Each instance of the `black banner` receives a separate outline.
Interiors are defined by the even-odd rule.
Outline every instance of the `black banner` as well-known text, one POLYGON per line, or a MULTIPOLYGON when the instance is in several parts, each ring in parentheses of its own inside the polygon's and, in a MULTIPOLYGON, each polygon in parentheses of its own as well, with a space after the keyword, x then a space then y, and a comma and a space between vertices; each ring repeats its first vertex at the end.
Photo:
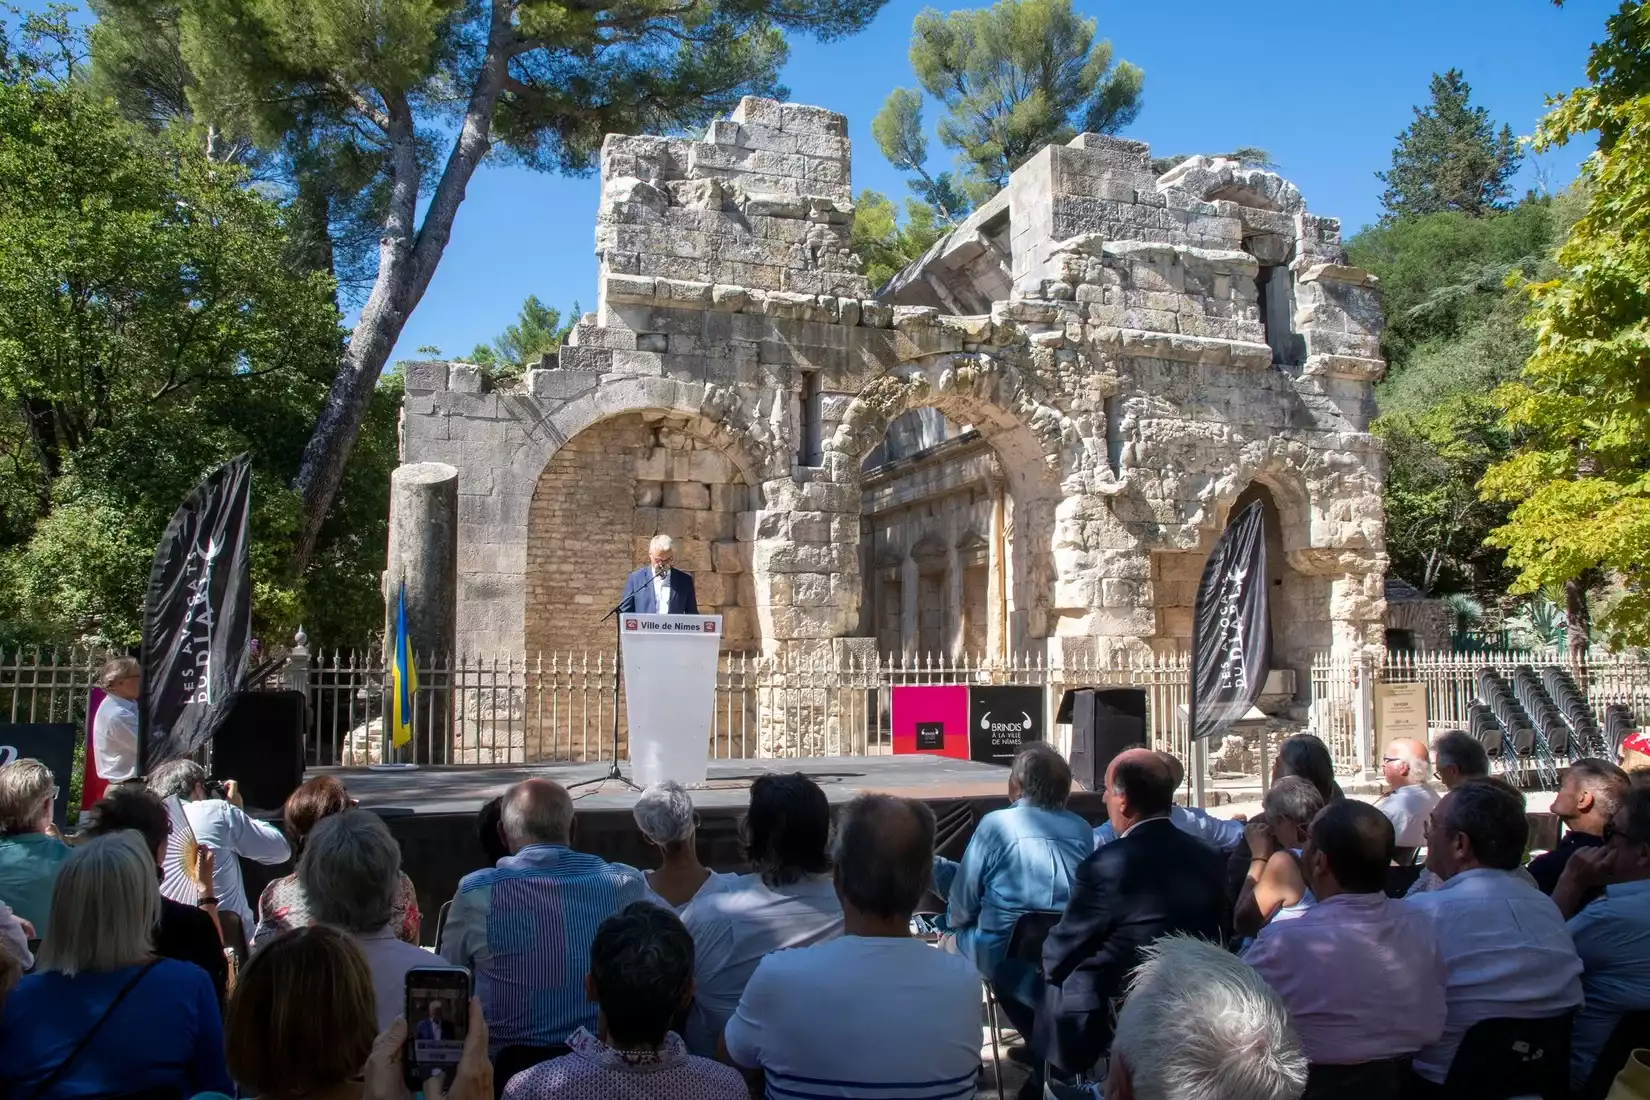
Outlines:
POLYGON ((1015 686, 974 686, 969 688, 969 760, 1009 765, 1023 744, 1043 739, 1045 692, 1041 687, 1015 686))
POLYGON ((1192 642, 1193 663, 1190 704, 1191 728, 1195 737, 1208 738, 1219 734, 1250 709, 1263 686, 1270 660, 1269 598, 1263 509, 1259 500, 1246 507, 1229 525, 1208 557, 1197 593, 1192 642))
POLYGON ((144 774, 165 762, 188 756, 211 738, 245 677, 250 627, 249 512, 251 476, 249 457, 243 454, 214 472, 192 492, 172 518, 157 550, 145 601, 142 646, 142 690, 139 708, 139 737, 144 774))
POLYGON ((0 767, 16 759, 36 759, 51 771, 60 792, 54 804, 53 819, 61 831, 68 828, 68 800, 76 747, 82 731, 73 723, 0 725, 0 767))

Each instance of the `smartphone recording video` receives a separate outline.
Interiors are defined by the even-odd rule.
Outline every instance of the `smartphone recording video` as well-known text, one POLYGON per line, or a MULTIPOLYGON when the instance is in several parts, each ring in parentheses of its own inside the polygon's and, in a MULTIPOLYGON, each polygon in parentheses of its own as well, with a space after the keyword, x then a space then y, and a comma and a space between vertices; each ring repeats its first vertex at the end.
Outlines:
POLYGON ((467 1031, 469 1011, 470 977, 468 970, 457 967, 420 967, 408 971, 405 977, 405 1017, 408 1022, 407 1052, 404 1060, 406 1084, 414 1091, 422 1090, 427 1082, 437 1076, 449 1084, 460 1060, 467 1031))

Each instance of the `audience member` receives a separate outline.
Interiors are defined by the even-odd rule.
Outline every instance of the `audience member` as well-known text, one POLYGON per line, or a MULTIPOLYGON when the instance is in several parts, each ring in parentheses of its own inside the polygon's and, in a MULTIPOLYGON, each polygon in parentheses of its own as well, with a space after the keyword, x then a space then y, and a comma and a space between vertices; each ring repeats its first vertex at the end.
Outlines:
POLYGON ((1305 913, 1316 901, 1303 873, 1301 853, 1311 822, 1324 807, 1322 794, 1309 780, 1296 776, 1282 778, 1267 791, 1263 802, 1264 818, 1247 823, 1246 832, 1251 859, 1234 911, 1234 931, 1240 936, 1251 937, 1271 921, 1292 919, 1305 913))
POLYGON ((1571 764, 1551 805, 1551 812, 1558 816, 1566 832, 1553 850, 1529 860, 1528 870, 1543 893, 1552 894, 1567 863, 1578 850, 1603 846, 1605 830, 1620 808, 1629 786, 1627 774, 1613 763, 1595 758, 1581 758, 1571 764))
POLYGON ((691 1000, 694 942, 676 914, 649 902, 636 902, 602 922, 592 942, 590 968, 585 983, 588 998, 598 1004, 597 1033, 580 1028, 568 1040, 572 1052, 516 1074, 505 1087, 505 1100, 579 1100, 586 1097, 622 1097, 629 1100, 747 1100, 749 1094, 743 1077, 732 1067, 688 1053, 684 1042, 670 1027, 691 1000))
MULTIPOLYGON (((1230 852, 1240 844, 1244 837, 1244 819, 1218 817, 1201 808, 1176 805, 1171 807, 1170 820, 1178 828, 1211 844, 1222 851, 1230 852)), ((1158 753, 1172 773, 1174 787, 1178 790, 1184 780, 1184 768, 1178 758, 1167 752, 1158 753)), ((1116 840, 1116 834, 1108 820, 1093 829, 1094 846, 1098 847, 1116 840)))
POLYGON ((1227 932, 1222 855, 1207 844, 1176 829, 1168 819, 1174 793, 1172 774, 1157 753, 1135 748, 1118 755, 1108 767, 1104 795, 1108 816, 1120 839, 1098 849, 1078 866, 1071 898, 1059 923, 1050 932, 1043 949, 1043 973, 1047 984, 1031 1030, 1033 1051, 1068 1073, 1087 1072, 1110 1047, 1113 997, 1119 997, 1145 946, 1165 935, 1181 932, 1221 941, 1227 932))
POLYGON ((345 933, 323 925, 306 925, 273 937, 247 964, 240 976, 227 1013, 225 1033, 228 1067, 247 1097, 292 1098, 325 1096, 361 1074, 379 1032, 373 974, 359 946, 345 933))
POLYGON ((476 826, 478 842, 483 852, 487 866, 496 867, 498 862, 511 854, 502 831, 502 815, 504 796, 497 796, 484 803, 478 812, 476 826))
POLYGON ((29 940, 35 938, 33 926, 16 915, 0 900, 0 954, 7 955, 18 963, 21 970, 31 969, 35 963, 29 946, 29 940))
POLYGON ((1285 777, 1296 776, 1309 780, 1318 789, 1326 804, 1340 800, 1345 797, 1334 777, 1333 759, 1326 744, 1314 734, 1300 733, 1286 738, 1279 743, 1271 777, 1273 785, 1285 777))
POLYGON ((695 842, 698 821, 691 798, 681 785, 671 780, 651 786, 643 791, 633 809, 633 816, 643 836, 661 850, 661 867, 645 873, 649 888, 678 912, 708 885, 712 890, 735 879, 735 875, 712 872, 699 861, 695 842))
POLYGON ((1468 779, 1488 777, 1490 773, 1490 764, 1487 752, 1482 743, 1465 731, 1457 729, 1446 732, 1434 741, 1432 753, 1435 764, 1435 775, 1447 790, 1452 790, 1468 779))
POLYGON ((0 766, 0 896, 16 915, 41 932, 49 922, 54 882, 70 851, 53 826, 53 807, 59 792, 52 774, 38 759, 22 758, 0 766))
POLYGON ((1144 948, 1117 1020, 1105 1093, 1106 1100, 1293 1100, 1303 1094, 1309 1067, 1282 1001, 1255 972, 1217 945, 1178 934, 1163 938, 1144 948))
POLYGON ((695 995, 683 1036, 694 1054, 714 1055, 717 1041, 759 962, 772 951, 818 944, 843 934, 843 910, 832 881, 829 849, 831 816, 827 798, 817 783, 800 774, 760 776, 751 786, 749 810, 740 826, 747 859, 755 870, 692 902, 681 916, 695 942, 695 995))
POLYGON ((120 783, 136 775, 138 764, 138 723, 137 704, 141 689, 141 670, 138 660, 128 656, 111 659, 102 666, 96 679, 97 686, 104 691, 105 697, 94 718, 91 737, 96 776, 105 784, 120 783))
POLYGON ((987 978, 1003 960, 1016 920, 1029 911, 1062 911, 1070 895, 1074 868, 1093 851, 1093 835, 1087 821, 1065 808, 1073 780, 1070 766, 1052 746, 1038 740, 1022 748, 1013 760, 1008 779, 1009 807, 990 812, 980 820, 960 863, 934 856, 935 892, 947 902, 943 948, 968 956, 987 978))
POLYGON ((368 962, 376 992, 378 1027, 387 1027, 402 1011, 405 972, 413 967, 439 965, 433 955, 401 939, 392 921, 402 878, 400 846, 380 817, 368 810, 351 809, 324 818, 309 835, 297 871, 298 884, 309 901, 311 922, 331 925, 351 934, 368 962))
POLYGON ((1383 777, 1391 791, 1375 804, 1393 823, 1396 838, 1397 858, 1401 863, 1408 863, 1424 842, 1427 817, 1439 801, 1438 796, 1427 784, 1431 769, 1427 748, 1422 742, 1407 737, 1390 742, 1383 758, 1383 777))
POLYGON ((197 899, 197 887, 185 856, 192 848, 207 847, 214 853, 211 893, 217 897, 220 911, 235 914, 246 928, 253 927, 254 917, 247 899, 239 862, 240 856, 264 865, 284 863, 291 857, 290 847, 279 829, 247 815, 240 804, 238 790, 233 782, 225 784, 227 798, 207 798, 207 774, 201 765, 188 759, 170 762, 156 769, 148 778, 148 787, 163 799, 176 799, 182 811, 181 821, 174 813, 174 829, 167 855, 162 893, 176 901, 192 905, 197 899))
POLYGON ((509 1045, 547 1046, 564 1043, 576 1029, 597 1027, 595 1008, 586 999, 583 977, 589 970, 591 940, 601 922, 627 905, 650 897, 645 877, 636 869, 571 849, 575 825, 573 801, 561 785, 537 777, 516 784, 506 793, 501 818, 503 834, 512 852, 495 867, 470 873, 461 880, 443 936, 443 954, 450 963, 468 968, 474 976, 474 990, 489 1021, 492 1053, 509 1045))
POLYGON ((1243 957, 1285 1001, 1307 1060, 1316 1065, 1351 1065, 1407 1056, 1439 1040, 1445 1023, 1445 961, 1429 918, 1417 909, 1385 896, 1385 881, 1395 846, 1391 821, 1371 804, 1345 799, 1322 810, 1313 820, 1300 863, 1317 905, 1296 920, 1267 924, 1243 957))
MULTIPOLYGON (((160 917, 154 936, 154 953, 159 956, 197 965, 211 978, 220 1006, 225 1004, 228 970, 221 933, 213 915, 216 901, 207 895, 203 904, 188 905, 162 897, 160 917)), ((110 787, 104 798, 90 808, 90 836, 105 836, 129 829, 141 837, 145 849, 151 854, 158 874, 163 865, 171 833, 171 818, 161 799, 141 785, 128 783, 110 787)))
POLYGON ((1630 787, 1635 789, 1642 788, 1650 788, 1650 765, 1640 765, 1627 770, 1630 787))
POLYGON ((1420 1079, 1442 1085, 1463 1035, 1474 1024, 1489 1017, 1546 1018, 1575 1007, 1581 1000, 1581 963, 1556 905, 1517 872, 1528 834, 1522 794, 1496 779, 1468 780, 1444 796, 1427 820, 1427 866, 1443 880, 1439 889, 1403 900, 1430 918, 1447 969, 1446 1026, 1439 1041, 1420 1050, 1413 1067, 1420 1079))
POLYGON ((930 882, 935 829, 933 813, 922 802, 877 794, 859 796, 842 809, 836 844, 834 882, 841 904, 844 934, 827 942, 770 954, 757 967, 725 1028, 723 1054, 753 1077, 760 1071, 769 1096, 855 1097, 894 1096, 952 1100, 974 1097, 980 1064, 980 979, 969 960, 935 950, 910 935, 910 918, 930 882))
MULTIPOLYGON (((308 836, 321 820, 355 806, 343 783, 334 776, 322 775, 306 780, 286 801, 283 812, 285 829, 294 858, 300 859, 308 836)), ((308 925, 312 919, 311 906, 294 872, 270 882, 261 893, 257 906, 257 926, 250 941, 254 950, 286 929, 308 925)), ((415 889, 410 879, 403 872, 399 877, 390 925, 400 939, 415 946, 420 943, 421 919, 415 889)))
POLYGON ((225 1066, 222 1021, 210 978, 197 966, 152 955, 150 937, 161 914, 154 859, 137 834, 125 830, 80 844, 65 860, 55 886, 50 918, 39 954, 39 971, 23 978, 0 1010, 0 1093, 37 1100, 123 1095, 149 1090, 169 1090, 187 1098, 203 1091, 229 1092, 233 1088, 225 1066))
POLYGON ((1583 1005, 1576 1017, 1572 1040, 1572 1084, 1578 1088, 1586 1082, 1596 1060, 1624 1013, 1650 1010, 1650 789, 1630 789, 1605 829, 1603 845, 1575 852, 1567 864, 1552 897, 1564 916, 1582 966, 1583 1005), (1597 900, 1587 903, 1582 899, 1598 894, 1597 900))

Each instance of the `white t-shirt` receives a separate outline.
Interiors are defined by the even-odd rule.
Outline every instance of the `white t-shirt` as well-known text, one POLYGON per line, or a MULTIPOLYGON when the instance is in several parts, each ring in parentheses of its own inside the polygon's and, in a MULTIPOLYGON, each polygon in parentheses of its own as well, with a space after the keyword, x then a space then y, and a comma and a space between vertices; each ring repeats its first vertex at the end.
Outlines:
POLYGON ((1439 796, 1424 784, 1411 784, 1398 788, 1375 804, 1392 822, 1395 832, 1395 845, 1400 848, 1416 848, 1425 845, 1425 825, 1430 813, 1440 800, 1439 796))
POLYGON ((185 831, 193 833, 198 844, 212 848, 214 860, 213 888, 221 911, 235 912, 241 917, 249 937, 256 921, 246 897, 238 856, 243 856, 261 864, 279 864, 290 858, 290 846, 279 828, 257 820, 227 801, 214 799, 183 802, 171 797, 168 802, 173 819, 173 831, 166 853, 161 895, 186 904, 194 904, 197 899, 192 879, 184 871, 181 860, 182 842, 185 831))
POLYGON ((760 963, 724 1032, 729 1056, 739 1067, 763 1069, 770 1095, 869 1100, 896 1096, 913 1100, 970 1100, 975 1095, 981 1048, 981 982, 972 960, 936 950, 917 939, 844 936, 824 944, 772 954, 760 963))
POLYGON ((817 944, 842 934, 842 910, 829 874, 815 875, 784 887, 772 888, 763 883, 759 874, 747 874, 714 884, 709 881, 679 914, 695 941, 695 996, 684 1027, 684 1039, 693 1053, 708 1057, 715 1055, 717 1040, 760 960, 776 950, 817 944))
POLYGON ((128 780, 136 773, 138 746, 137 728, 138 724, 137 702, 110 694, 105 696, 98 709, 93 722, 92 737, 97 776, 109 784, 128 780))

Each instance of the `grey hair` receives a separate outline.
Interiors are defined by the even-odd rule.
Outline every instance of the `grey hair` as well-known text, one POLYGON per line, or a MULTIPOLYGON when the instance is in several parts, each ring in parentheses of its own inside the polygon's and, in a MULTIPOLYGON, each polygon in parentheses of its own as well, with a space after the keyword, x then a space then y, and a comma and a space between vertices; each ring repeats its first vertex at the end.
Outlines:
POLYGON ((667 847, 682 844, 691 838, 695 829, 695 812, 693 803, 687 791, 677 782, 668 780, 649 787, 643 791, 633 809, 633 816, 639 829, 648 840, 667 847))
POLYGON ((1287 1007, 1252 968, 1216 944, 1184 936, 1167 936, 1144 948, 1117 1021, 1111 1054, 1122 1060, 1136 1100, 1294 1100, 1304 1092, 1309 1065, 1290 1023, 1287 1007))
POLYGON ((834 855, 840 896, 864 914, 881 917, 910 917, 931 882, 936 825, 932 810, 923 802, 885 794, 861 794, 846 805, 840 814, 834 855))
POLYGON ((1622 806, 1625 795, 1630 786, 1630 781, 1625 771, 1611 762, 1597 758, 1580 758, 1570 764, 1568 775, 1576 777, 1579 788, 1591 793, 1601 815, 1606 819, 1614 816, 1622 806))
POLYGON ((111 659, 101 666, 95 684, 100 688, 106 690, 115 683, 130 676, 139 675, 142 669, 136 658, 124 656, 111 659))
POLYGON ((189 799, 197 785, 204 785, 208 778, 205 768, 197 762, 187 759, 180 759, 162 765, 151 773, 147 782, 149 789, 162 798, 175 796, 181 799, 189 799))
POLYGON ((1487 752, 1482 743, 1465 731, 1456 729, 1445 732, 1433 744, 1434 759, 1437 767, 1455 766, 1463 777, 1480 777, 1490 775, 1490 766, 1487 752))
POLYGON ((501 829, 507 842, 514 851, 531 844, 565 844, 570 840, 574 811, 572 800, 565 789, 552 781, 541 779, 529 779, 515 785, 506 792, 501 815, 501 829))
POLYGON ((1037 741, 1025 745, 1016 755, 1011 766, 1010 782, 1018 786, 1022 797, 1038 808, 1053 810, 1063 809, 1070 794, 1072 775, 1069 763, 1052 747, 1045 742, 1037 741))
POLYGON ((52 892, 52 904, 39 955, 39 968, 70 976, 111 971, 142 962, 152 954, 153 935, 162 910, 153 854, 136 831, 123 830, 76 845, 62 864, 52 892))
POLYGON ((50 770, 41 761, 31 758, 20 758, 0 767, 0 834, 16 834, 34 831, 46 809, 46 804, 52 799, 55 780, 50 770))
POLYGON ((1310 780, 1296 776, 1288 776, 1280 779, 1266 793, 1263 803, 1264 813, 1268 819, 1279 818, 1295 823, 1303 828, 1309 825, 1325 805, 1323 794, 1310 780))
POLYGON ((379 815, 368 810, 349 809, 321 820, 310 834, 296 870, 299 884, 316 920, 352 933, 375 932, 389 923, 400 881, 401 850, 379 815))
POLYGON ((649 553, 658 552, 673 551, 673 539, 667 534, 660 533, 653 536, 649 544, 649 553))

